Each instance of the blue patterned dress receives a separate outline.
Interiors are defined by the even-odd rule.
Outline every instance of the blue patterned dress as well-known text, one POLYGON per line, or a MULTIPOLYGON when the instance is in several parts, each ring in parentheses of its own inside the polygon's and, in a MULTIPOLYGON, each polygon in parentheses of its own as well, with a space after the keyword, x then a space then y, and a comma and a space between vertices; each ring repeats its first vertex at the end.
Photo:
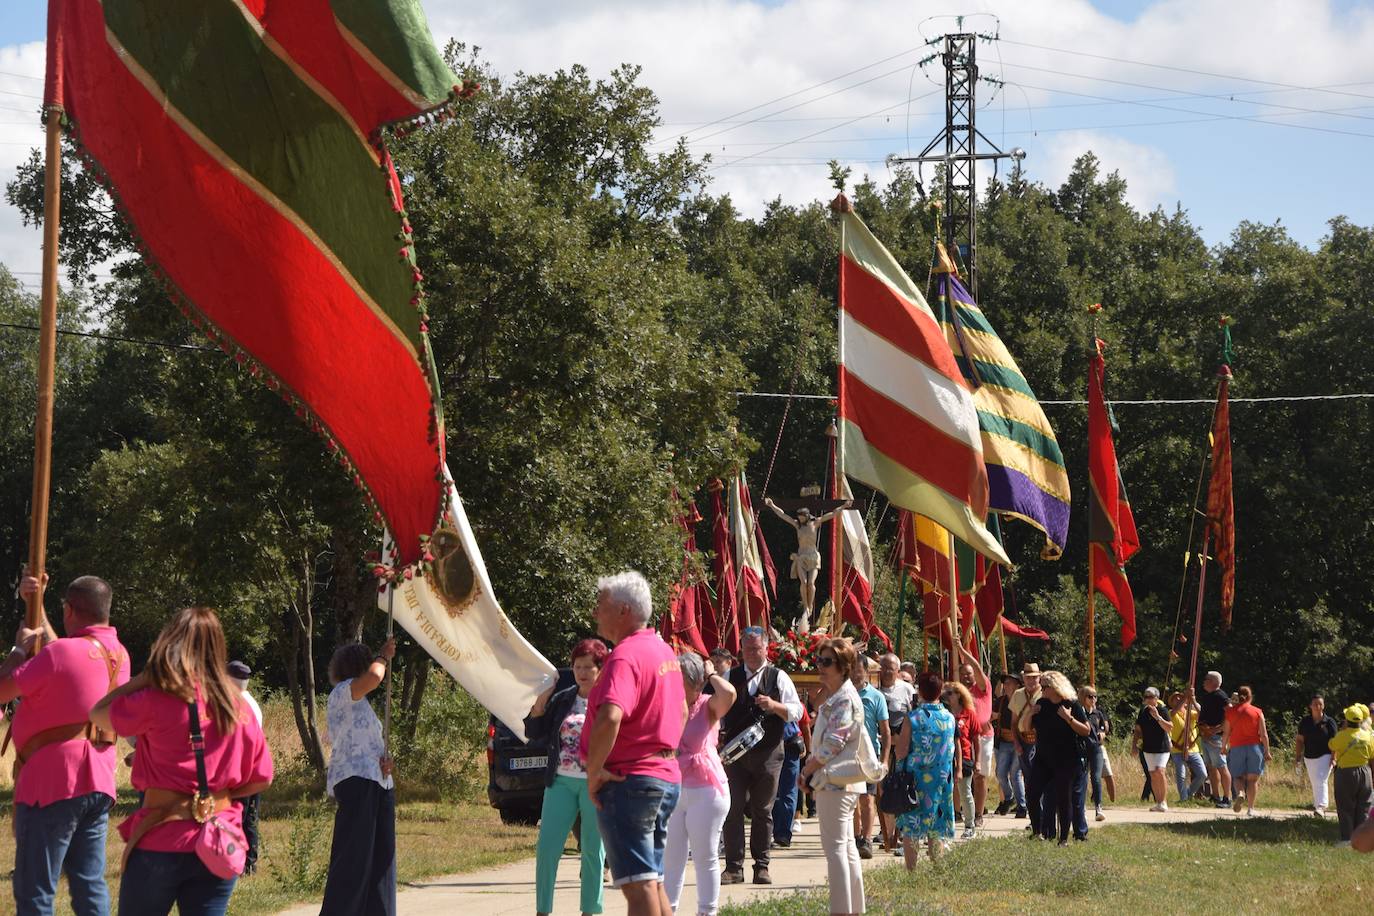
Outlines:
POLYGON ((953 781, 952 775, 956 736, 955 717, 939 702, 921 704, 910 712, 911 740, 909 752, 900 765, 913 774, 920 801, 915 810, 897 816, 896 825, 901 835, 917 841, 930 837, 949 840, 954 838, 953 781))

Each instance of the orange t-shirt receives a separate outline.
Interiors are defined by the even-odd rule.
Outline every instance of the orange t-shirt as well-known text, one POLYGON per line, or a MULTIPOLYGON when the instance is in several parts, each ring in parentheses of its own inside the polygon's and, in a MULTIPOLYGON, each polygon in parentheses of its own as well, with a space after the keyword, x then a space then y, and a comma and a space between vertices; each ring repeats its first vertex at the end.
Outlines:
POLYGON ((1239 706, 1228 707, 1225 716, 1231 727, 1229 744, 1233 747, 1260 744, 1260 725, 1262 718, 1262 710, 1250 703, 1239 706))

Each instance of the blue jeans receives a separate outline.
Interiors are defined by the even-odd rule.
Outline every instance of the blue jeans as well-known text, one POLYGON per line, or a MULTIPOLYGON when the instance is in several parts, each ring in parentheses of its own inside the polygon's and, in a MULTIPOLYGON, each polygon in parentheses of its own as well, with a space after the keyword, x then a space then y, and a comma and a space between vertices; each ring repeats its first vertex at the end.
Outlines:
POLYGON ((1003 800, 1013 800, 1017 808, 1025 808, 1024 782, 1020 760, 1016 752, 1014 743, 1006 742, 995 747, 996 763, 996 774, 1003 800))
POLYGON ((649 881, 663 881, 663 856, 667 833, 667 821, 676 806, 680 790, 679 784, 644 775, 629 775, 623 781, 607 783, 599 792, 598 823, 612 877, 613 887, 620 888, 627 884, 649 881))
POLYGON ((1102 778, 1104 770, 1104 763, 1106 752, 1104 747, 1098 743, 1088 762, 1088 770, 1091 781, 1092 800, 1095 807, 1100 807, 1102 803, 1102 778))
POLYGON ((1199 792, 1207 783, 1207 772, 1201 753, 1178 753, 1171 753, 1170 762, 1174 771, 1176 787, 1181 801, 1186 801, 1199 792), (1186 782, 1189 771, 1192 775, 1191 785, 1186 782))
POLYGON ((237 879, 221 879, 210 872, 194 852, 182 853, 152 851, 136 848, 131 854, 122 877, 119 901, 119 916, 168 916, 174 904, 180 916, 224 916, 237 879))
POLYGON ((105 850, 108 816, 113 800, 103 793, 91 793, 41 806, 15 804, 14 820, 16 846, 13 890, 18 916, 50 916, 53 912, 59 876, 64 872, 68 878, 73 910, 77 916, 108 916, 111 907, 105 877, 105 850))
POLYGON ((797 783, 800 770, 800 751, 794 752, 789 741, 785 746, 785 754, 779 776, 777 795, 772 808, 773 820, 773 839, 790 843, 793 835, 793 827, 797 804, 797 783))

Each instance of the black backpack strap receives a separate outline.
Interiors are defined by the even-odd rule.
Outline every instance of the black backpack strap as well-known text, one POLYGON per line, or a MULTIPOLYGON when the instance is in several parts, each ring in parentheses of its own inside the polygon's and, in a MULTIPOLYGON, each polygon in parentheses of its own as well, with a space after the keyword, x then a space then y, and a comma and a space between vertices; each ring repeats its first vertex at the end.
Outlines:
POLYGON ((190 727, 190 742, 195 756, 197 775, 197 785, 198 793, 203 799, 210 795, 204 753, 204 741, 199 722, 198 703, 193 698, 188 704, 188 712, 190 727))

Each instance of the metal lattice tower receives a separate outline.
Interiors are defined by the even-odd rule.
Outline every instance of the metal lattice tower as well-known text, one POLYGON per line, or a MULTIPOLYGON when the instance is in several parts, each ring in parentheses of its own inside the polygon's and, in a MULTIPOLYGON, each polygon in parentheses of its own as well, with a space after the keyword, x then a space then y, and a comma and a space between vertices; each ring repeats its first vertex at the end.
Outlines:
POLYGON ((943 240, 951 252, 957 250, 967 269, 970 292, 977 298, 976 164, 979 160, 1022 159, 1026 153, 1019 148, 1004 152, 984 136, 976 127, 977 96, 976 87, 980 78, 976 57, 977 33, 961 32, 943 36, 944 49, 940 57, 945 69, 945 127, 916 157, 888 157, 891 163, 944 164, 943 240), (991 149, 987 152, 978 152, 978 140, 991 149), (943 152, 936 152, 943 143, 943 152))

